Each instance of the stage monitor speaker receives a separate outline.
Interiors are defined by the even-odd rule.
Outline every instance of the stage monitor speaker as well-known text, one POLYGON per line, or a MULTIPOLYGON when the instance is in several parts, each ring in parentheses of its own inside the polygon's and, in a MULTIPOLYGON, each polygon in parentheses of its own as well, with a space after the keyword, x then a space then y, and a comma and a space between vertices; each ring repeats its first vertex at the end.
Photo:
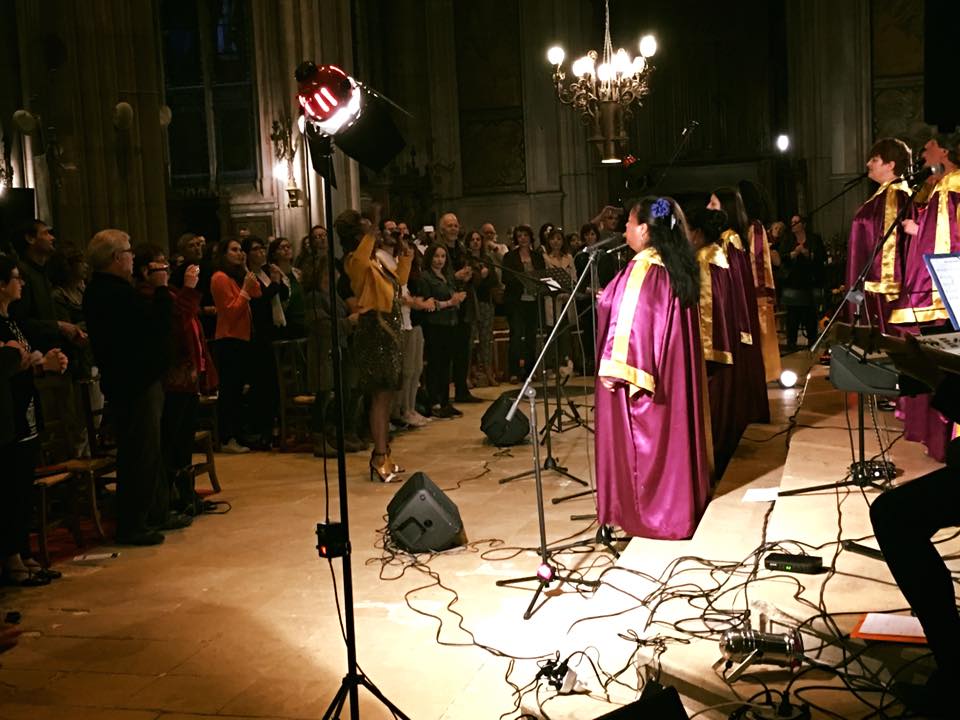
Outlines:
POLYGON ((516 396, 517 390, 505 392, 491 404, 482 417, 480 429, 495 446, 508 446, 520 444, 529 435, 529 419, 519 408, 511 421, 506 421, 506 415, 516 396))
POLYGON ((398 491, 388 505, 388 530, 395 544, 410 552, 421 552, 438 551, 464 544, 466 540, 462 521, 457 507, 440 488, 433 483, 425 473, 417 472, 410 477, 398 491))
POLYGON ((639 700, 628 705, 598 717, 594 720, 688 720, 688 715, 685 710, 676 689, 672 687, 662 687, 652 681, 648 681, 644 688, 639 700))

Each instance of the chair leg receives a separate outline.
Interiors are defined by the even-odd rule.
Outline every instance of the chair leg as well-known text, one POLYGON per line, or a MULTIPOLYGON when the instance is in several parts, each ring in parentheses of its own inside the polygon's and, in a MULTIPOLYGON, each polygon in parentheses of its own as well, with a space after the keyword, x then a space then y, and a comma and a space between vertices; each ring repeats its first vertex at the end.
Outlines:
POLYGON ((104 539, 106 536, 102 523, 101 514, 98 505, 97 497, 96 478, 91 472, 86 478, 89 490, 89 500, 91 515, 93 519, 96 530, 100 539, 104 539))
POLYGON ((40 561, 43 567, 49 567, 50 563, 47 534, 48 526, 48 501, 46 487, 42 485, 39 487, 40 503, 40 516, 39 541, 40 561))
POLYGON ((78 549, 84 546, 84 542, 79 520, 80 516, 80 495, 82 491, 82 486, 77 486, 77 481, 83 482, 81 478, 73 477, 71 482, 65 484, 65 491, 69 493, 69 513, 67 517, 66 523, 74 539, 76 545, 78 549))
POLYGON ((221 487, 216 473, 215 460, 212 438, 208 438, 205 444, 206 460, 207 469, 211 485, 215 493, 221 492, 221 487))

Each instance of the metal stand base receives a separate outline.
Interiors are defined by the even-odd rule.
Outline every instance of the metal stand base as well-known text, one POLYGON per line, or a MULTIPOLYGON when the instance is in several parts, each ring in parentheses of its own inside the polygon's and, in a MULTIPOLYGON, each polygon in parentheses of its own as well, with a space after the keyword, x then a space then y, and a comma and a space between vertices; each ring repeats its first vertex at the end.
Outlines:
POLYGON ((411 720, 403 713, 362 673, 357 673, 352 675, 348 675, 343 678, 341 685, 331 704, 323 716, 323 720, 339 720, 346 700, 351 694, 356 696, 356 688, 363 686, 373 695, 392 713, 394 717, 403 720, 411 720))

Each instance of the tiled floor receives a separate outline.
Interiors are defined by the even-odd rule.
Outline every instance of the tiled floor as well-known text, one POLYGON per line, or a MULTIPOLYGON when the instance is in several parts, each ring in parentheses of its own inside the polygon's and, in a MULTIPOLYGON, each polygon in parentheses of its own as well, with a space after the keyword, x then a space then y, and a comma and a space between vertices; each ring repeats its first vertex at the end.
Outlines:
MULTIPOLYGON (((309 455, 256 454, 217 457, 224 498, 233 504, 228 515, 202 517, 189 529, 171 533, 161 548, 121 549, 119 558, 92 564, 62 563, 63 579, 45 588, 4 593, 0 609, 22 611, 25 635, 19 647, 0 658, 0 719, 129 720, 207 718, 320 718, 334 696, 347 665, 329 565, 316 554, 314 527, 324 516, 323 464, 309 455)), ((485 443, 478 421, 486 405, 463 405, 465 416, 397 436, 394 455, 410 470, 424 470, 458 506, 471 544, 429 560, 443 587, 416 566, 385 562, 376 544, 388 502, 400 486, 368 482, 365 456, 349 455, 348 478, 359 663, 381 690, 413 720, 495 718, 514 707, 514 693, 504 679, 509 660, 474 646, 455 613, 479 643, 525 658, 595 646, 605 669, 615 670, 625 651, 617 633, 638 624, 621 618, 577 623, 579 619, 621 609, 625 595, 611 587, 580 595, 567 585, 547 592, 541 609, 527 622, 520 618, 532 595, 526 588, 497 588, 493 582, 535 572, 538 525, 533 480, 499 484, 498 479, 530 467, 530 446, 519 446, 502 453, 485 443), (412 612, 404 596, 411 605, 443 621, 412 612)), ((743 487, 778 485, 787 453, 783 441, 744 442, 692 544, 720 559, 754 546, 767 507, 740 503, 743 487)), ((548 541, 594 533, 589 520, 571 521, 570 514, 592 512, 590 497, 558 505, 545 504, 548 541)), ((570 470, 586 480, 593 453, 590 433, 579 428, 554 436, 554 453, 570 470)), ((655 572, 689 543, 633 542, 621 564, 655 572)), ((545 706, 551 717, 596 717, 607 704, 581 696, 545 706)), ((564 565, 592 569, 593 577, 613 562, 606 551, 561 555, 564 565)), ((581 489, 569 480, 545 472, 543 485, 547 499, 581 489)), ((372 719, 391 716, 370 694, 361 689, 361 716, 372 719)), ((786 417, 796 396, 792 391, 770 390, 777 418, 786 417)), ((517 663, 510 680, 521 687, 532 680, 538 666, 528 659, 517 663)), ((337 512, 336 468, 329 464, 331 510, 337 512)), ((690 698, 690 709, 708 704, 723 688, 690 698)), ((760 440, 777 427, 752 427, 747 435, 760 440)), ((664 663, 679 684, 692 678, 664 663)), ((614 687, 614 700, 630 700, 628 690, 614 687)), ((499 390, 476 391, 491 399, 499 390)), ((341 565, 332 565, 339 584, 341 565)), ((710 670, 690 667, 692 675, 710 670)))

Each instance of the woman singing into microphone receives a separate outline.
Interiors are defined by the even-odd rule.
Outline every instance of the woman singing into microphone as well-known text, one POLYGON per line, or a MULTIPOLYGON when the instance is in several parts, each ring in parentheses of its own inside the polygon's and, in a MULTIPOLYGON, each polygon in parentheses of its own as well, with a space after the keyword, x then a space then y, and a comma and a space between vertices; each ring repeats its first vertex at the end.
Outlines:
POLYGON ((630 209, 625 239, 636 255, 603 291, 598 302, 598 368, 596 386, 596 435, 598 514, 600 524, 618 525, 630 535, 664 539, 690 538, 709 500, 710 468, 703 402, 703 360, 698 316, 699 270, 688 242, 683 214, 672 199, 647 197, 630 209))

